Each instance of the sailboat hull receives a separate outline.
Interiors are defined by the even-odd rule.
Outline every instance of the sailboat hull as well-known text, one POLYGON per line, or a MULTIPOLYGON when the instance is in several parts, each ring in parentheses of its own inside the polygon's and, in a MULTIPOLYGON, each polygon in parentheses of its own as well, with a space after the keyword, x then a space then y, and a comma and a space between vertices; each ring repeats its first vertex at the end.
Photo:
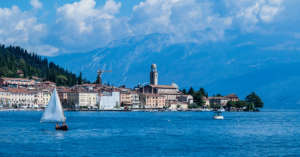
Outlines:
POLYGON ((54 128, 57 130, 68 130, 68 126, 60 126, 58 127, 54 128))

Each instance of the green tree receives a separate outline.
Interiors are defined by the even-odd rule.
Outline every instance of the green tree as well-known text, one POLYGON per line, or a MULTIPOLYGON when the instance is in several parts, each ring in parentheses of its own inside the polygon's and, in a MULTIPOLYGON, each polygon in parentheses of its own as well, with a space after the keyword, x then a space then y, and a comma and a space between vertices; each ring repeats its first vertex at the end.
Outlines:
POLYGON ((189 108, 199 108, 198 104, 196 103, 191 103, 193 104, 189 104, 188 107, 189 108))
POLYGON ((198 105, 198 106, 202 106, 206 103, 203 101, 204 94, 203 96, 201 92, 194 92, 194 94, 192 95, 194 99, 195 103, 199 104, 198 105))
POLYGON ((78 84, 81 85, 82 85, 82 75, 81 71, 79 77, 78 82, 79 80, 78 84))
POLYGON ((250 93, 252 94, 247 95, 247 98, 246 96, 245 101, 249 103, 252 102, 253 103, 255 108, 261 108, 265 105, 264 104, 259 96, 257 95, 253 92, 250 93))
POLYGON ((228 101, 226 106, 229 108, 232 107, 236 107, 236 102, 235 102, 231 100, 228 101))
POLYGON ((201 87, 199 91, 204 97, 206 95, 205 90, 205 89, 201 87))
POLYGON ((61 75, 58 75, 57 77, 58 81, 59 79, 61 83, 65 85, 68 80, 65 76, 61 75))
POLYGON ((224 97, 220 94, 217 94, 216 97, 224 97))
POLYGON ((245 101, 237 101, 236 103, 236 107, 240 108, 245 107, 247 106, 247 102, 245 101))
POLYGON ((253 111, 254 107, 254 105, 251 101, 249 104, 248 102, 247 108, 249 111, 253 111))
POLYGON ((187 95, 185 94, 188 94, 186 90, 187 89, 183 89, 182 93, 183 91, 183 94, 187 95))
POLYGON ((188 94, 191 95, 195 94, 194 93, 194 91, 192 87, 189 89, 189 90, 188 94))

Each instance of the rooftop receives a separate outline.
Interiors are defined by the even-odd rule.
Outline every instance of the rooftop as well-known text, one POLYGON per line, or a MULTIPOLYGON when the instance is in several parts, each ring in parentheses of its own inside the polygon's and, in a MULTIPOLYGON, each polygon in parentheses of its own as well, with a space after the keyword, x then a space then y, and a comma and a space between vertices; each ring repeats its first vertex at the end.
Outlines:
POLYGON ((155 88, 168 88, 175 89, 177 88, 172 86, 166 85, 148 85, 155 88))

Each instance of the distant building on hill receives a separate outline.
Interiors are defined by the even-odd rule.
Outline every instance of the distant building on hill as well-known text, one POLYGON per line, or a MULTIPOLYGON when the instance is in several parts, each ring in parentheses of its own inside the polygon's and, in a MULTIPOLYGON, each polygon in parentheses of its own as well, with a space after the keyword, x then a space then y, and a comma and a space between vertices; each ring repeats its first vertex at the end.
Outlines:
POLYGON ((0 78, 0 86, 3 87, 33 87, 35 86, 34 82, 35 82, 34 80, 30 80, 25 78, 0 78))
POLYGON ((24 75, 23 71, 22 70, 18 70, 17 69, 16 74, 18 74, 23 77, 24 75))

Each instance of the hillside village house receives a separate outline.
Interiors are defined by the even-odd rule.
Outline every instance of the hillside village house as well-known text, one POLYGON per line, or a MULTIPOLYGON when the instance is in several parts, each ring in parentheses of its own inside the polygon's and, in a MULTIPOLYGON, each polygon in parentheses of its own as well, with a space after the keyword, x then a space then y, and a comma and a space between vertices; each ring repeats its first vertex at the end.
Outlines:
POLYGON ((20 88, 7 88, 7 89, 10 93, 10 107, 14 107, 31 108, 35 107, 36 108, 39 106, 35 105, 34 104, 34 99, 35 94, 24 89, 20 88))
POLYGON ((23 77, 24 75, 23 71, 22 70, 18 70, 17 69, 16 74, 18 74, 23 77))
POLYGON ((0 86, 3 87, 34 87, 35 83, 34 82, 36 81, 32 80, 31 80, 23 78, 0 78, 0 86))
POLYGON ((143 104, 141 105, 145 105, 145 108, 163 108, 165 105, 165 96, 157 94, 147 93, 140 93, 139 95, 141 103, 143 104))

